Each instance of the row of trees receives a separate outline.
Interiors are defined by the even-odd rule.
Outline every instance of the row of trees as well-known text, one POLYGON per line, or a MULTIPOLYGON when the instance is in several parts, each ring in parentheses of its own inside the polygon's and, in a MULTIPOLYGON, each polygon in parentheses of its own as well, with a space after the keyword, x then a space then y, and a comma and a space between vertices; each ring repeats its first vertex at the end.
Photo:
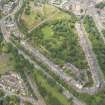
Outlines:
MULTIPOLYGON (((52 89, 48 88, 50 89, 46 89, 46 86, 45 85, 49 86, 47 87, 51 87, 55 89, 55 91, 58 90, 56 91, 62 95, 62 91, 63 91, 61 87, 57 84, 56 85, 56 81, 50 78, 49 79, 46 75, 45 76, 41 70, 35 70, 37 71, 33 71, 32 76, 33 74, 33 77, 37 84, 39 90, 41 94, 44 98, 47 104, 48 105, 63 105, 65 104, 60 102, 62 101, 58 100, 60 99, 55 96, 57 95, 54 96, 52 92, 53 92, 52 89), (43 79, 43 80, 42 83, 41 80, 38 79, 38 75, 42 77, 43 79), (43 82, 44 81, 48 82, 46 84, 43 82)), ((70 103, 68 104, 71 105, 72 105, 72 100, 67 100, 65 97, 66 102, 70 103)))
MULTIPOLYGON (((92 45, 93 49, 93 50, 95 53, 99 62, 100 66, 103 71, 103 72, 105 76, 105 46, 103 41, 100 36, 100 34, 98 30, 92 17, 86 16, 86 18, 84 20, 84 25, 85 29, 87 32, 89 36, 90 42, 91 40, 93 47, 92 45)), ((104 101, 105 95, 105 91, 102 92, 96 95, 92 96, 88 96, 86 100, 84 96, 84 99, 88 102, 86 103, 90 103, 87 105, 105 105, 105 99, 104 101)))
POLYGON ((84 20, 84 25, 86 30, 89 35, 89 39, 91 40, 93 47, 93 49, 96 55, 99 62, 100 66, 103 71, 103 72, 105 76, 105 46, 103 41, 101 37, 100 38, 100 34, 98 30, 99 29, 97 29, 92 17, 87 16, 84 20))
POLYGON ((28 1, 26 2, 25 13, 26 15, 30 15, 31 11, 30 2, 28 1))

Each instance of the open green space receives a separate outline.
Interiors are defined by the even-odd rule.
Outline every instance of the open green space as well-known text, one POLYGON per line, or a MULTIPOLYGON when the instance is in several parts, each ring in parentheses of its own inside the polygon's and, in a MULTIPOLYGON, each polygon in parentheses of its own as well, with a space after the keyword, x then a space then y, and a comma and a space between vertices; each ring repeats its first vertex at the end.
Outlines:
POLYGON ((58 11, 58 9, 48 4, 43 4, 39 6, 40 5, 35 5, 34 1, 30 0, 31 1, 27 1, 25 8, 25 10, 24 10, 20 19, 21 23, 22 24, 28 29, 30 29, 41 23, 41 21, 42 21, 46 19, 50 16, 54 14, 56 14, 54 13, 58 11))
POLYGON ((6 72, 13 70, 13 63, 10 59, 10 54, 7 53, 7 49, 5 43, 4 45, 2 33, 0 33, 0 74, 4 74, 6 72))
POLYGON ((0 74, 3 74, 9 71, 12 71, 13 69, 13 62, 10 61, 10 55, 8 54, 0 54, 0 74))
MULTIPOLYGON (((59 9, 52 6, 50 6, 47 4, 42 4, 44 5, 41 7, 42 6, 35 7, 34 5, 32 6, 32 2, 30 2, 31 6, 34 8, 32 9, 37 9, 34 11, 36 15, 37 14, 41 13, 39 12, 40 10, 45 12, 43 13, 48 15, 44 15, 44 17, 45 19, 51 15, 53 15, 53 18, 49 18, 47 21, 40 25, 36 28, 29 34, 26 33, 28 29, 26 23, 30 24, 32 19, 24 18, 29 20, 24 21, 24 23, 23 25, 21 20, 21 30, 23 26, 24 27, 26 27, 23 29, 26 34, 26 37, 30 39, 29 42, 32 42, 32 45, 36 47, 40 48, 40 51, 57 64, 60 64, 60 66, 63 66, 64 64, 69 62, 72 63, 78 67, 78 68, 83 69, 87 68, 87 63, 85 59, 85 57, 83 51, 78 42, 78 36, 76 34, 74 25, 76 20, 76 17, 71 14, 64 12, 60 10, 59 9), (52 8, 54 9, 49 9, 49 7, 52 8), (55 11, 54 12, 54 13, 51 12, 55 11), (42 7, 44 8, 43 10, 42 7), (47 11, 46 9, 47 7, 47 11), (28 36, 30 37, 27 37, 28 36)), ((31 16, 32 18, 31 13, 27 15, 28 17, 31 16)), ((42 18, 43 16, 39 16, 42 18)), ((35 21, 37 20, 39 19, 35 19, 35 21)), ((23 12, 22 16, 24 14, 23 12)), ((33 16, 34 14, 32 13, 32 14, 33 16)), ((35 27, 35 24, 34 25, 35 27)))
POLYGON ((70 18, 66 20, 67 16, 64 15, 63 16, 63 18, 47 22, 31 32, 29 36, 30 40, 29 42, 32 42, 32 45, 35 47, 39 48, 41 52, 47 56, 47 57, 52 59, 55 63, 61 65, 59 66, 63 66, 64 64, 69 62, 74 64, 75 65, 79 68, 82 69, 87 68, 87 62, 86 62, 84 54, 82 49, 79 44, 78 39, 78 37, 75 31, 74 25, 75 23, 74 16, 73 18, 70 14, 69 17, 70 18), (65 16, 65 19, 64 17, 65 16))

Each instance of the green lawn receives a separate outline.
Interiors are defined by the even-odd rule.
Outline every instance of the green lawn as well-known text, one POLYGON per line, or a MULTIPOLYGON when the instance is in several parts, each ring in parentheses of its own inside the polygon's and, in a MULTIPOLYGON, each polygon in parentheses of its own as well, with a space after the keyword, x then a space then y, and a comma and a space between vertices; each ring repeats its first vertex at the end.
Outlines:
POLYGON ((0 74, 4 74, 6 72, 13 70, 13 65, 12 64, 14 63, 9 60, 10 55, 8 54, 3 54, 5 55, 0 55, 0 74))
POLYGON ((36 11, 32 11, 31 10, 30 15, 25 15, 25 12, 22 16, 21 19, 27 28, 30 29, 36 25, 40 22, 41 22, 41 18, 36 15, 38 14, 34 12, 36 11))
MULTIPOLYGON (((43 4, 42 7, 38 6, 34 6, 34 2, 32 1, 30 1, 29 4, 30 10, 28 15, 24 13, 26 12, 24 11, 20 19, 22 23, 21 24, 23 23, 27 29, 28 27, 29 31, 30 29, 39 24, 40 24, 40 22, 47 18, 51 15, 58 11, 58 9, 53 6, 47 4, 43 4)), ((27 4, 26 7, 27 9, 27 4)))
POLYGON ((57 8, 48 4, 44 4, 43 7, 43 12, 45 17, 47 17, 53 14, 58 11, 59 11, 57 8))
POLYGON ((45 26, 47 27, 42 28, 42 30, 41 30, 44 35, 44 39, 48 39, 52 37, 54 34, 54 33, 51 27, 45 26))
MULTIPOLYGON (((60 19, 68 20, 72 17, 68 14, 59 10, 57 14, 56 12, 56 16, 55 14, 51 20, 62 20, 60 19)), ((75 19, 75 18, 74 17, 74 19, 75 19)))

